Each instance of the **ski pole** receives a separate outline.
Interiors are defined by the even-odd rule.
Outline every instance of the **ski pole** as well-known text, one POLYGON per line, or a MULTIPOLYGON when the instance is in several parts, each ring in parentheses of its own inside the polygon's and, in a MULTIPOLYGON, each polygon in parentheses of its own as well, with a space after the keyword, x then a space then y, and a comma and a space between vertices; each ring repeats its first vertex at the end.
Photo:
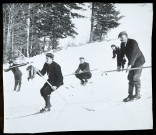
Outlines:
MULTIPOLYGON (((102 74, 102 76, 104 72, 106 76, 108 72, 115 72, 119 70, 110 70, 108 71, 104 71, 102 74)), ((133 70, 142 69, 140 68, 132 68, 128 71, 133 70)), ((153 66, 145 66, 147 67, 142 67, 143 69, 146 68, 151 68, 153 66)), ((122 71, 126 70, 127 69, 122 69, 122 71)))
MULTIPOLYGON (((93 69, 93 70, 81 72, 84 73, 86 73, 92 71, 99 70, 97 69, 93 69)), ((68 76, 72 75, 79 74, 79 73, 73 73, 71 74, 65 75, 63 76, 68 76)), ((81 73, 80 73, 80 74, 81 74, 81 73)))
MULTIPOLYGON (((43 79, 44 81, 45 79, 45 83, 46 82, 50 85, 51 89, 53 86, 49 83, 50 82, 46 80, 40 72, 41 71, 37 71, 39 74, 43 79)), ((58 95, 67 103, 69 102, 55 90, 58 95)))
POLYGON ((32 62, 29 63, 28 61, 27 63, 19 64, 18 65, 9 67, 9 69, 13 69, 12 68, 24 66, 31 63, 34 63, 32 62))

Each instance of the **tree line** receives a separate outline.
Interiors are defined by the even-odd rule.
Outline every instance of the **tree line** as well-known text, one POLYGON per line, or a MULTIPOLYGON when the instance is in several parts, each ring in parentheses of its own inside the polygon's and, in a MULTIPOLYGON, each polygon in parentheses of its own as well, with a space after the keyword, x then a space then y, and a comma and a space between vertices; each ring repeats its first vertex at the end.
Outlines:
MULTIPOLYGON (((3 6, 3 60, 8 61, 9 59, 13 59, 17 57, 22 54, 27 57, 32 57, 45 51, 45 47, 48 46, 48 50, 57 49, 59 39, 66 38, 69 36, 74 37, 78 34, 76 31, 75 25, 72 21, 73 18, 83 18, 87 17, 75 12, 78 11, 82 11, 87 10, 83 7, 85 7, 85 3, 8 3, 4 3, 3 6), (46 40, 47 36, 49 38, 48 43, 46 40)), ((89 3, 89 7, 92 13, 90 17, 91 23, 90 38, 89 42, 100 41, 104 39, 104 35, 106 35, 109 30, 116 27, 120 25, 118 21, 123 17, 120 12, 115 9, 115 3, 106 3, 92 2, 94 3, 89 3)))

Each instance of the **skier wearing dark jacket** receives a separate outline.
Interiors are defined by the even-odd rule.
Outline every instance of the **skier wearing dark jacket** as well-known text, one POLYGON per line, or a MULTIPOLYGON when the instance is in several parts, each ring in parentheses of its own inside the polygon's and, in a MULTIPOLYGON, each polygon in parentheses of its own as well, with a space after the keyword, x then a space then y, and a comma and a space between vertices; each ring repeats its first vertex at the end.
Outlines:
POLYGON ((141 98, 140 93, 141 84, 140 81, 140 77, 142 72, 143 64, 145 63, 145 59, 144 56, 140 50, 138 44, 135 40, 131 39, 129 39, 127 34, 124 30, 123 32, 120 32, 118 36, 120 38, 121 44, 121 48, 122 56, 123 58, 125 54, 128 59, 128 65, 126 71, 129 71, 128 78, 129 82, 129 86, 128 93, 129 93, 128 97, 123 100, 125 102, 130 101, 134 99, 139 99, 141 98), (140 68, 136 70, 129 70, 132 68, 140 68), (135 85, 135 94, 133 97, 133 91, 135 85))
POLYGON ((36 70, 38 75, 42 74, 44 76, 47 72, 48 78, 48 80, 47 80, 52 86, 52 87, 47 83, 46 82, 42 88, 41 88, 40 92, 42 97, 44 98, 45 102, 45 107, 40 110, 40 112, 50 111, 51 104, 50 101, 50 94, 57 89, 62 85, 63 85, 63 78, 60 65, 53 61, 54 55, 50 53, 47 53, 46 56, 46 62, 43 67, 41 71, 40 71, 36 69, 34 70, 36 70), (40 73, 40 74, 38 73, 39 71, 40 73))
POLYGON ((81 84, 84 85, 89 81, 86 79, 90 79, 92 75, 90 71, 90 68, 89 63, 85 62, 85 59, 82 57, 78 58, 80 59, 80 63, 77 70, 75 72, 75 76, 79 79, 81 80, 81 84))
POLYGON ((21 87, 22 81, 22 73, 18 67, 24 66, 28 64, 28 63, 19 64, 15 64, 12 60, 10 62, 9 60, 10 67, 9 65, 9 69, 4 69, 5 72, 7 72, 11 70, 13 72, 15 80, 14 89, 15 92, 18 85, 18 88, 17 92, 19 92, 21 87))
POLYGON ((126 59, 123 57, 122 59, 122 54, 120 48, 115 45, 111 45, 111 47, 113 51, 113 58, 112 56, 113 60, 117 55, 117 70, 120 71, 121 66, 123 70, 124 68, 124 66, 126 62, 126 59))

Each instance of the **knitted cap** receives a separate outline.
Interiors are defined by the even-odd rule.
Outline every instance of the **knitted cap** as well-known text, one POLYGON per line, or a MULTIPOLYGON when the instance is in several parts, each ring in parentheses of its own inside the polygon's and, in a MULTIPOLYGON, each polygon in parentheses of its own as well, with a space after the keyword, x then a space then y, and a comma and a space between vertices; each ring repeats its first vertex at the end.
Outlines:
POLYGON ((52 58, 54 58, 54 55, 51 53, 47 53, 46 56, 52 58))
POLYGON ((117 46, 113 44, 112 46, 111 44, 111 47, 115 47, 117 46))
POLYGON ((80 57, 79 59, 84 59, 84 57, 80 57))
POLYGON ((127 38, 128 35, 126 31, 123 31, 119 33, 118 38, 122 36, 123 35, 125 35, 127 38))

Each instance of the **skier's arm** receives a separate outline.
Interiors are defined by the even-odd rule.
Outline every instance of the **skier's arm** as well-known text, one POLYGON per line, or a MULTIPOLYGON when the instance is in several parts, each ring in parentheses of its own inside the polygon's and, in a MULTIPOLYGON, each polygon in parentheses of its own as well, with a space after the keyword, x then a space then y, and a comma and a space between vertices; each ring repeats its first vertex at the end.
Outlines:
POLYGON ((38 75, 41 76, 38 72, 39 72, 44 76, 45 75, 47 70, 46 69, 46 65, 45 63, 42 69, 43 70, 38 70, 37 72, 38 75))
POLYGON ((11 70, 16 67, 18 67, 18 64, 13 64, 13 65, 8 68, 9 69, 4 69, 5 72, 7 72, 11 70))
POLYGON ((113 58, 112 56, 113 60, 116 56, 116 54, 114 50, 113 53, 113 58))
POLYGON ((8 69, 4 69, 5 72, 7 72, 11 70, 10 68, 8 69))
POLYGON ((26 65, 30 63, 28 61, 27 63, 17 64, 17 67, 21 67, 26 65))
POLYGON ((80 67, 78 67, 78 68, 75 72, 75 73, 79 73, 80 69, 80 67))

